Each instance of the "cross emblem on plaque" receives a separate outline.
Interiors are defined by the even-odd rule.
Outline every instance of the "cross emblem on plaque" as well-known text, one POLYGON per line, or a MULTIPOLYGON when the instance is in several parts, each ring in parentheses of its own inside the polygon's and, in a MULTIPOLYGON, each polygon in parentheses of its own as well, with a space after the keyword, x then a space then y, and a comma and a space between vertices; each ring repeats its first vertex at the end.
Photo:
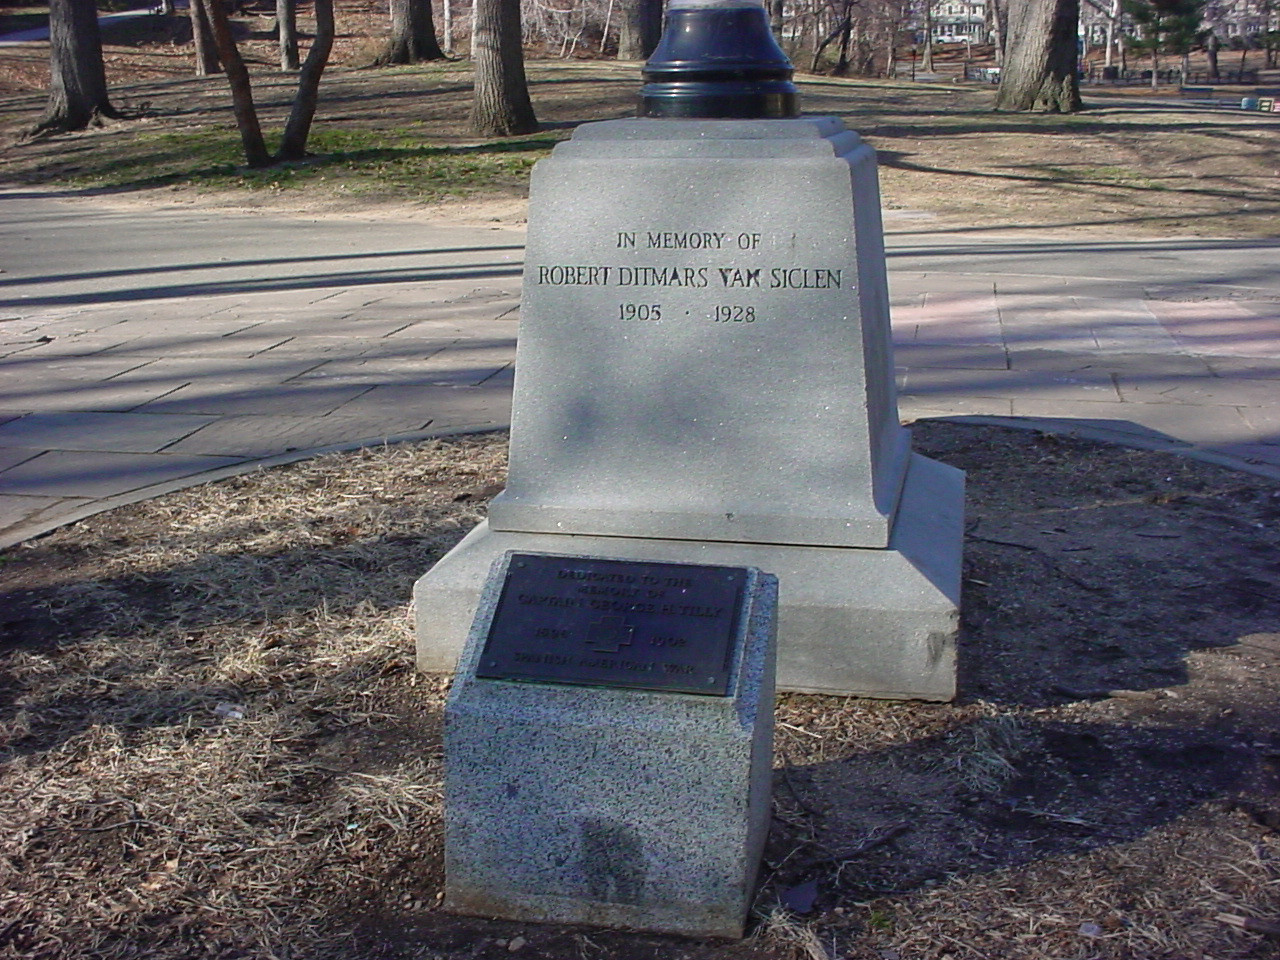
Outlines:
POLYGON ((627 625, 625 618, 618 616, 604 616, 588 625, 589 633, 587 643, 592 651, 600 653, 618 653, 622 647, 631 645, 634 631, 632 626, 627 625))

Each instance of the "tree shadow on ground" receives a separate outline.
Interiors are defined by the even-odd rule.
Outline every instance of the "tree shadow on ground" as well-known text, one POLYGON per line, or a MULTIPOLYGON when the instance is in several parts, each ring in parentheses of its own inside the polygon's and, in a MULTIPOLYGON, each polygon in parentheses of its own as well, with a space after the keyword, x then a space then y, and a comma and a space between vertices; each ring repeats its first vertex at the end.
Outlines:
MULTIPOLYGON (((120 914, 111 935, 154 946, 153 956, 190 956, 193 942, 226 950, 324 944, 324 956, 411 956, 425 946, 450 959, 509 956, 504 939, 520 935, 547 955, 711 958, 792 956, 758 941, 725 945, 608 931, 589 932, 445 917, 433 906, 441 887, 439 768, 442 683, 413 673, 403 609, 412 581, 466 531, 497 478, 494 461, 475 469, 479 440, 448 471, 410 459, 390 473, 357 456, 349 469, 275 471, 196 491, 116 512, 7 554, 11 586, 0 599, 9 621, 0 660, 9 675, 0 714, 10 786, 23 792, 34 832, 19 833, 23 907, 9 929, 22 945, 52 929, 86 932, 84 956, 98 947, 89 929, 100 917, 49 897, 48 879, 114 895, 150 883, 143 907, 120 914), (180 853, 192 862, 172 884, 163 865, 180 853), (219 893, 230 882, 241 892, 233 903, 219 893)), ((959 704, 911 704, 788 694, 779 700, 774 824, 761 903, 797 901, 793 890, 810 884, 813 897, 799 912, 862 911, 875 899, 993 876, 1001 887, 1020 865, 1082 863, 1095 852, 1127 846, 1130 858, 1171 858, 1162 846, 1135 852, 1137 845, 1206 804, 1231 804, 1280 748, 1275 719, 1280 646, 1240 635, 1280 626, 1280 601, 1266 592, 1248 606, 1230 588, 1275 565, 1280 507, 1273 484, 1174 457, 1025 432, 937 422, 915 425, 917 448, 969 471, 964 697, 959 704), (1063 684, 1090 685, 1095 697, 1062 691, 1063 684), (1268 669, 1240 672, 1265 653, 1268 669), (1105 695, 1125 683, 1132 698, 1105 695)))

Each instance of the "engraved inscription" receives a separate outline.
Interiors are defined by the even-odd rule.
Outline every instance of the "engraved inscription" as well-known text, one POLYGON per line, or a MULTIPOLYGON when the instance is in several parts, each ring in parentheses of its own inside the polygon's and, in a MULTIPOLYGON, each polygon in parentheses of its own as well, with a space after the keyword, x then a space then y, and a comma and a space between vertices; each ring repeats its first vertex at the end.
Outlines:
POLYGON ((698 317, 725 324, 747 324, 789 314, 784 309, 775 314, 764 301, 736 300, 756 292, 779 294, 846 289, 846 270, 812 263, 768 263, 770 255, 789 258, 783 251, 796 251, 795 235, 771 237, 759 232, 721 229, 647 230, 616 230, 602 237, 602 247, 612 246, 623 260, 645 259, 647 255, 669 259, 674 255, 685 262, 676 264, 623 262, 588 264, 542 265, 531 267, 527 275, 539 286, 627 288, 637 300, 619 302, 617 319, 622 322, 653 322, 682 317, 698 317), (709 304, 691 295, 674 307, 646 297, 646 290, 685 292, 721 290, 732 293, 733 301, 709 304))
POLYGON ((775 268, 770 270, 770 289, 837 289, 841 287, 841 270, 817 269, 789 269, 775 268))
POLYGON ((733 568, 518 554, 513 558, 476 676, 491 679, 608 685, 726 695, 746 571, 733 568))

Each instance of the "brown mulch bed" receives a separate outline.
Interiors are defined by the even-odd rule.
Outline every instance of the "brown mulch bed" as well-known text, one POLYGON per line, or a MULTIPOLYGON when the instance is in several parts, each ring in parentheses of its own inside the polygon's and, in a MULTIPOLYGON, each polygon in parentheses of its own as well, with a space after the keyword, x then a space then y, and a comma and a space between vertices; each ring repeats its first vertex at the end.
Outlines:
POLYGON ((82 521, 0 556, 0 957, 647 958, 1263 958, 1280 956, 1277 941, 1219 917, 1280 918, 1280 591, 1280 488, 1268 481, 1168 455, 989 426, 928 422, 916 425, 916 448, 969 472, 961 700, 951 705, 783 695, 777 709, 775 816, 751 938, 735 944, 455 917, 441 913, 440 709, 447 683, 412 668, 411 584, 477 520, 504 473, 504 435, 347 452, 179 492, 82 521))

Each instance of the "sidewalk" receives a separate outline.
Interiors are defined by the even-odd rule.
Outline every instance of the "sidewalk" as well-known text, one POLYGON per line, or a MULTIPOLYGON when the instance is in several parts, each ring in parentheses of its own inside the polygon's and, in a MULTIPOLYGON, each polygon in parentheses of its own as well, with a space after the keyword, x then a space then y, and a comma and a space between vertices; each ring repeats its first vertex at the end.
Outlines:
MULTIPOLYGON (((45 41, 49 39, 50 30, 48 25, 42 26, 0 35, 0 47, 21 45, 27 43, 45 41)), ((105 28, 118 21, 133 19, 140 17, 156 15, 155 10, 150 8, 106 13, 99 13, 98 19, 101 27, 105 28)), ((184 1, 176 6, 187 6, 184 1)))
MULTIPOLYGON (((0 198, 0 548, 106 508, 245 470, 359 444, 505 427, 509 419, 523 235, 507 228, 439 227, 406 221, 291 218, 203 211, 114 209, 103 201, 9 191, 0 198)), ((1086 242, 980 231, 931 232, 928 218, 891 218, 889 262, 902 415, 1019 418, 1015 422, 1188 452, 1280 478, 1280 272, 1280 241, 1086 242)))

